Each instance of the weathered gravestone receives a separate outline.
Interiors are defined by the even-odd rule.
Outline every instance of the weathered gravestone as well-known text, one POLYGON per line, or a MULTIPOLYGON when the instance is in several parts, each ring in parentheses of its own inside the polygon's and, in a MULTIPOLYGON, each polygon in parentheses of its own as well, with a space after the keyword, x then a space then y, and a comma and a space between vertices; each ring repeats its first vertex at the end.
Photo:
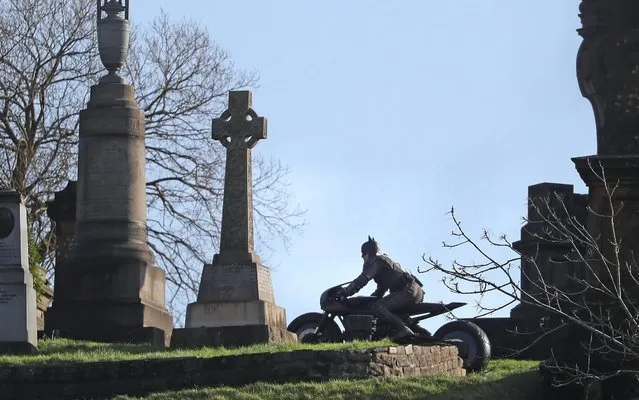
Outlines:
POLYGON ((26 210, 21 197, 15 190, 1 190, 0 195, 0 352, 12 352, 29 353, 37 350, 36 301, 36 294, 33 284, 33 278, 29 270, 28 257, 28 246, 26 210))
POLYGON ((124 63, 128 47, 128 21, 121 17, 122 11, 128 16, 128 10, 118 1, 110 1, 100 7, 100 17, 103 11, 107 16, 98 21, 98 38, 101 60, 109 72, 92 89, 86 109, 80 111, 77 197, 76 241, 65 263, 63 275, 56 277, 54 302, 48 313, 48 330, 56 330, 57 335, 87 340, 152 342, 165 345, 169 343, 172 329, 172 318, 165 306, 165 274, 155 263, 154 257, 147 243, 145 175, 145 115, 136 102, 133 86, 126 84, 117 72, 124 63))
POLYGON ((227 149, 221 236, 219 253, 214 256, 213 263, 204 265, 197 301, 188 305, 185 322, 185 329, 174 330, 172 345, 177 346, 202 345, 244 345, 254 343, 278 341, 297 341, 296 335, 286 330, 286 311, 275 304, 270 271, 260 264, 260 258, 254 253, 251 150, 259 140, 266 138, 266 119, 258 116, 252 108, 252 97, 250 91, 230 91, 229 96, 229 108, 213 122, 213 138, 220 141, 227 149))
MULTIPOLYGON (((67 276, 67 262, 75 241, 76 217, 77 187, 77 181, 68 181, 67 186, 60 191, 54 193, 54 199, 47 202, 47 214, 54 223, 56 238, 56 247, 54 277, 56 291, 65 292, 73 291, 73 288, 64 286, 74 281, 67 276)), ((50 335, 53 334, 49 328, 52 324, 46 322, 48 313, 45 316, 45 332, 50 335)))
POLYGON ((573 247, 566 232, 559 231, 555 227, 560 225, 569 226, 568 218, 573 217, 584 227, 586 226, 586 215, 587 195, 574 193, 574 185, 553 183, 540 183, 528 187, 528 210, 527 222, 521 229, 521 239, 513 243, 513 247, 522 255, 520 267, 520 282, 522 302, 511 310, 511 317, 524 321, 529 321, 535 324, 539 318, 547 314, 530 304, 537 300, 543 303, 545 299, 545 294, 555 289, 562 291, 576 290, 576 280, 584 278, 583 266, 572 257, 573 247))

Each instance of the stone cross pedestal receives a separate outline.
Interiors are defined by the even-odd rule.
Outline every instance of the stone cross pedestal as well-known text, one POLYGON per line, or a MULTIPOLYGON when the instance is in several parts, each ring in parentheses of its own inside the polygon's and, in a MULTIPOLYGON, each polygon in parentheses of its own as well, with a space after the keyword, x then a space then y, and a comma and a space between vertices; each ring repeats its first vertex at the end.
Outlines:
POLYGON ((188 305, 185 323, 186 328, 174 331, 172 345, 179 346, 219 345, 232 346, 278 341, 297 341, 296 335, 286 330, 286 311, 275 304, 270 271, 261 264, 254 252, 252 189, 251 150, 259 140, 266 138, 267 124, 265 118, 259 117, 252 108, 251 91, 231 91, 229 95, 229 107, 221 116, 213 121, 213 138, 220 141, 227 149, 220 249, 219 253, 214 256, 213 263, 204 265, 197 301, 188 305))
POLYGON ((29 270, 28 257, 28 243, 26 210, 18 192, 11 190, 1 190, 0 195, 0 353, 6 352, 17 353, 28 353, 37 351, 36 294, 33 284, 33 278, 29 270))

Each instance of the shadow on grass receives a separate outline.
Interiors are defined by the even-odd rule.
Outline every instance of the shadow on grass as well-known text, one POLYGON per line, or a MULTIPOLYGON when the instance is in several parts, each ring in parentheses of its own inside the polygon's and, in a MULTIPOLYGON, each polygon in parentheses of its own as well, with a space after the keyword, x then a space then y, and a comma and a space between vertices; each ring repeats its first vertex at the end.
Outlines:
MULTIPOLYGON (((498 379, 468 384, 461 381, 456 382, 450 385, 447 391, 442 393, 430 395, 426 397, 431 400, 471 400, 498 399, 509 400, 513 399, 522 400, 538 400, 542 399, 542 390, 539 375, 537 371, 528 371, 520 373, 505 376, 505 377, 498 379)), ((416 397, 416 399, 427 398, 425 397, 416 397)))
POLYGON ((295 343, 256 344, 248 346, 235 348, 213 347, 189 348, 171 348, 159 347, 148 344, 118 343, 104 343, 74 340, 62 338, 40 340, 38 344, 39 349, 38 353, 29 355, 18 355, 0 354, 0 365, 61 363, 80 362, 119 361, 151 358, 202 357, 230 356, 244 354, 269 353, 299 350, 350 350, 389 346, 393 344, 386 341, 372 342, 365 342, 331 343, 314 345, 295 343))
POLYGON ((410 379, 405 384, 382 386, 378 387, 373 391, 361 396, 356 392, 347 394, 344 398, 353 399, 362 399, 380 400, 384 399, 395 400, 403 400, 407 399, 416 400, 507 400, 515 399, 520 400, 540 400, 542 392, 538 374, 535 370, 526 372, 516 373, 499 378, 485 378, 474 376, 462 378, 452 378, 426 377, 410 379))
POLYGON ((67 354, 93 352, 117 352, 135 354, 165 351, 167 349, 147 344, 117 343, 105 343, 77 341, 62 339, 57 339, 53 340, 41 340, 39 343, 39 354, 44 355, 51 355, 64 353, 67 354))
POLYGON ((341 349, 346 350, 363 349, 375 347, 393 346, 392 342, 386 341, 370 342, 356 341, 348 343, 334 343, 313 345, 296 343, 283 343, 257 344, 235 348, 213 347, 189 348, 175 348, 156 346, 149 344, 119 343, 104 343, 57 338, 40 340, 38 344, 39 348, 38 356, 69 355, 84 353, 137 354, 148 354, 173 353, 182 355, 187 354, 196 354, 201 355, 206 354, 210 356, 219 355, 227 355, 253 353, 278 352, 306 349, 319 350, 334 350, 341 349))
POLYGON ((131 397, 123 396, 117 397, 113 400, 212 400, 252 400, 256 399, 265 400, 337 399, 372 400, 503 400, 541 400, 541 389, 536 371, 528 371, 497 378, 488 378, 477 376, 471 376, 463 378, 456 378, 437 376, 405 378, 381 378, 362 380, 339 380, 315 383, 309 382, 281 384, 257 383, 235 388, 227 387, 192 389, 154 394, 144 397, 131 397))

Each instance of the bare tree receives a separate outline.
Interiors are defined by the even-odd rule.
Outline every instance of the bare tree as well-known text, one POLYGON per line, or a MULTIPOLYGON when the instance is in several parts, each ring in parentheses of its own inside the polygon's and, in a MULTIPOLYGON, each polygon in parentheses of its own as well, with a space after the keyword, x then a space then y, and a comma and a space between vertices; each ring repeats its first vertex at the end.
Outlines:
POLYGON ((66 1, 44 2, 33 0, 0 0, 0 7, 3 11, 0 15, 0 155, 3 167, 0 171, 0 185, 18 190, 25 198, 33 234, 43 239, 50 230, 44 214, 44 201, 74 173, 78 123, 77 114, 86 98, 86 88, 94 78, 99 69, 96 63, 97 55, 93 43, 94 15, 87 1, 66 1))
MULTIPOLYGON (((169 307, 179 321, 184 303, 191 301, 197 291, 202 264, 210 260, 219 240, 224 170, 224 148, 211 139, 211 120, 223 112, 229 90, 255 86, 258 81, 256 74, 237 69, 226 51, 213 41, 206 29, 188 20, 173 22, 164 12, 147 27, 134 27, 129 55, 123 71, 124 77, 136 87, 136 98, 146 117, 147 198, 149 243, 167 274, 169 307)), ((103 73, 96 47, 95 4, 84 0, 0 0, 0 107, 0 154, 8 168, 3 168, 0 175, 0 185, 18 190, 26 198, 32 230, 50 259, 54 235, 45 213, 44 203, 70 179, 75 179, 77 166, 78 113, 88 99, 89 88, 103 73)), ((257 239, 260 245, 268 246, 276 239, 288 245, 289 235, 303 225, 304 212, 291 206, 291 193, 285 180, 289 169, 276 160, 264 160, 257 155, 254 162, 254 184, 257 239)))
POLYGON ((544 245, 551 245, 564 250, 542 264, 535 253, 524 254, 504 235, 495 237, 485 229, 478 241, 470 237, 452 208, 450 213, 454 226, 452 242, 444 242, 444 247, 452 249, 470 247, 474 255, 480 256, 481 261, 468 263, 453 260, 448 266, 431 257, 422 256, 428 267, 420 272, 435 272, 443 274, 443 282, 452 293, 477 296, 478 317, 488 315, 516 303, 538 310, 545 328, 535 343, 546 335, 554 335, 563 329, 570 342, 579 344, 571 349, 558 346, 543 364, 544 369, 552 373, 556 387, 576 384, 587 386, 595 382, 613 382, 615 377, 623 377, 636 383, 639 373, 639 273, 633 250, 636 245, 636 229, 628 226, 628 218, 638 211, 631 205, 623 204, 619 182, 608 178, 602 165, 590 165, 590 170, 604 190, 598 210, 588 207, 586 217, 577 215, 557 193, 543 199, 528 199, 536 211, 536 221, 525 220, 531 228, 528 234, 544 245), (575 271, 560 281, 548 279, 546 270, 555 268, 575 271), (487 296, 505 299, 497 305, 486 305, 487 296), (522 269, 520 263, 526 262, 531 268, 522 269))

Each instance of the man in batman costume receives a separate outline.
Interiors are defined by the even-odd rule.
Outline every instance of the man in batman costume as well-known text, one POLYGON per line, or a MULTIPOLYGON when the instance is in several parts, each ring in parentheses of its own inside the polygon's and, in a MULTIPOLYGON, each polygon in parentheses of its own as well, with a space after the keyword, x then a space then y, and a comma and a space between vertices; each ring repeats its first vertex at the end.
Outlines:
POLYGON ((401 265, 393 260, 385 254, 378 254, 379 248, 375 239, 368 236, 368 240, 362 244, 361 251, 364 262, 362 273, 350 283, 347 287, 342 289, 341 295, 348 297, 357 293, 372 279, 377 285, 377 289, 370 295, 380 298, 372 304, 372 311, 374 315, 395 329, 396 333, 392 340, 404 339, 416 334, 393 312, 423 301, 424 293, 421 282, 411 274, 402 270, 401 265), (383 295, 389 290, 389 295, 383 295))

